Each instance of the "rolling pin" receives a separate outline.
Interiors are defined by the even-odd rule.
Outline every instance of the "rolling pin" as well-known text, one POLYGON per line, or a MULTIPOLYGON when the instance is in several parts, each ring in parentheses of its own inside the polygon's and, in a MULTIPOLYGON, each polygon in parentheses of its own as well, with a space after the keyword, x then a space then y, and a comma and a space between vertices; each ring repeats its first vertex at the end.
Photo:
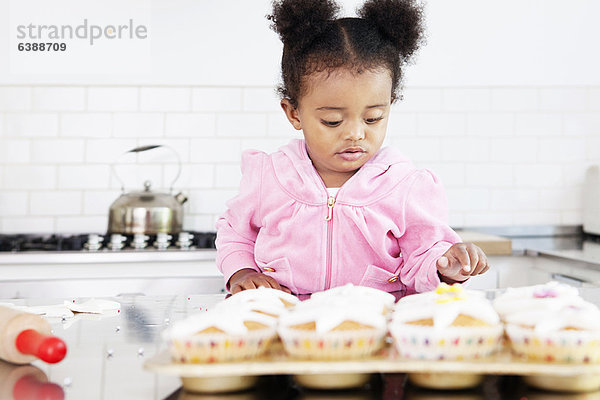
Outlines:
POLYGON ((24 312, 18 310, 0 306, 0 358, 9 362, 17 364, 24 364, 29 363, 38 358, 49 363, 56 363, 62 360, 66 354, 66 345, 61 339, 50 335, 51 333, 51 328, 48 322, 38 315, 24 312))

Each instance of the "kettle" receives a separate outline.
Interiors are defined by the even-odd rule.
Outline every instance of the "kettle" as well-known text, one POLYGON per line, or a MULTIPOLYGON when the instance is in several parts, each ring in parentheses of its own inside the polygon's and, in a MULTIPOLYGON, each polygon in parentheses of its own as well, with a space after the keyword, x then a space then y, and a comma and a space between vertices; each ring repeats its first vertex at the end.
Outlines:
POLYGON ((181 232, 183 220, 183 204, 187 201, 187 197, 180 193, 172 196, 173 185, 177 180, 181 172, 181 162, 177 153, 171 147, 163 145, 148 145, 134 148, 122 154, 112 166, 112 171, 121 184, 122 195, 113 202, 109 209, 108 234, 155 234, 162 233, 175 234, 181 232), (169 193, 156 192, 152 190, 152 184, 149 180, 145 181, 143 190, 125 193, 123 182, 117 173, 115 165, 122 156, 131 153, 139 153, 161 147, 170 149, 177 158, 179 168, 174 180, 171 184, 169 193))

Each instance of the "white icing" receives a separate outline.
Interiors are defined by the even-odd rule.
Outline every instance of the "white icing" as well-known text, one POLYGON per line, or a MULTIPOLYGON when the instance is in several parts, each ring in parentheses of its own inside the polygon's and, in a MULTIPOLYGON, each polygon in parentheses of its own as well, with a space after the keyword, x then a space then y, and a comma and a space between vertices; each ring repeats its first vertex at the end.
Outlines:
POLYGON ((395 299, 394 295, 384 291, 370 287, 358 286, 348 283, 348 284, 312 294, 311 299, 322 299, 332 297, 337 298, 342 297, 352 301, 353 302, 379 302, 383 305, 391 309, 395 303, 395 299))
MULTIPOLYGON (((61 324, 60 324, 64 330, 68 329, 79 320, 99 321, 104 319, 113 317, 119 314, 115 309, 111 311, 106 311, 101 314, 93 313, 76 313, 70 318, 63 320, 61 324)), ((44 316, 47 317, 47 315, 44 316)))
POLYGON ((294 308, 301 309, 309 307, 316 308, 324 308, 329 307, 353 309, 366 309, 373 313, 384 314, 392 310, 376 299, 364 297, 334 296, 324 296, 320 297, 311 298, 300 303, 294 308))
POLYGON ((565 304, 570 304, 573 302, 583 302, 578 293, 577 289, 571 286, 554 281, 545 284, 515 288, 508 288, 506 292, 497 297, 493 303, 494 307, 503 319, 508 315, 515 312, 520 312, 528 310, 536 310, 550 308, 554 309, 560 308, 565 304))
POLYGON ((491 325, 498 324, 500 320, 498 315, 493 308, 491 303, 486 299, 483 292, 468 290, 463 289, 460 293, 460 299, 450 300, 443 294, 441 295, 433 291, 407 296, 399 300, 395 307, 392 321, 395 323, 403 323, 425 319, 433 319, 434 329, 442 329, 450 326, 460 313, 469 316, 487 323, 491 325), (449 300, 445 301, 440 302, 440 300, 449 300))
POLYGON ((327 333, 346 321, 352 321, 378 329, 385 329, 386 325, 386 320, 379 308, 375 308, 372 304, 362 304, 358 303, 350 304, 342 299, 334 299, 332 298, 327 301, 320 299, 310 299, 298 304, 294 310, 280 317, 280 325, 287 327, 311 322, 315 322, 316 333, 327 333))
POLYGON ((248 332, 248 328, 243 323, 247 321, 252 321, 260 323, 266 326, 274 328, 277 321, 273 318, 263 314, 257 313, 246 307, 217 306, 208 311, 193 315, 181 321, 174 323, 172 327, 163 334, 167 338, 184 338, 195 334, 209 327, 214 327, 229 334, 244 334, 248 332))
POLYGON ((82 303, 75 303, 67 301, 64 301, 64 306, 74 312, 82 313, 86 313, 101 314, 107 312, 118 310, 121 306, 119 302, 114 301, 99 299, 91 299, 82 303))
POLYGON ((241 309, 245 311, 262 312, 272 315, 276 318, 280 316, 288 311, 280 301, 274 302, 268 299, 260 299, 245 301, 236 300, 231 297, 215 305, 214 309, 219 309, 225 312, 234 312, 241 309))
POLYGON ((64 317, 66 318, 70 318, 74 316, 74 313, 68 308, 62 305, 52 305, 48 306, 38 306, 28 307, 27 310, 29 312, 44 316, 50 318, 56 317, 60 318, 64 317))
POLYGON ((281 300, 284 300, 289 303, 293 304, 297 304, 300 300, 296 297, 288 293, 276 289, 270 288, 260 287, 256 289, 252 289, 244 290, 233 295, 224 301, 254 301, 264 299, 269 299, 281 303, 281 300))
POLYGON ((545 303, 538 303, 538 307, 525 309, 521 311, 516 311, 511 313, 506 316, 506 323, 534 327, 535 332, 542 333, 558 331, 568 327, 571 327, 582 330, 600 331, 600 310, 593 304, 578 298, 569 299, 563 298, 561 302, 545 303))
POLYGON ((234 307, 247 306, 254 310, 278 316, 287 312, 288 310, 282 300, 283 299, 289 303, 295 304, 299 302, 297 298, 282 291, 269 288, 262 288, 245 290, 234 295, 217 304, 217 307, 234 307))
POLYGON ((48 318, 71 318, 75 315, 74 312, 79 313, 106 314, 105 313, 113 314, 121 307, 120 303, 114 301, 98 299, 92 299, 82 303, 73 303, 65 300, 62 304, 35 306, 19 306, 9 303, 3 303, 3 305, 25 312, 41 315, 48 318))

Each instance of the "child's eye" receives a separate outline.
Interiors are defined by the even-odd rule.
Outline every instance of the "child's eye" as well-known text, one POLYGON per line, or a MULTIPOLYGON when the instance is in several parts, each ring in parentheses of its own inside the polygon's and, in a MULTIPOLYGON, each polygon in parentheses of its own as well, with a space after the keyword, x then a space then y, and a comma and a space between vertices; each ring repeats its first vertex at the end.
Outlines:
POLYGON ((383 117, 380 117, 376 118, 368 118, 364 120, 369 124, 373 124, 383 119, 383 117))
POLYGON ((327 126, 331 127, 335 127, 341 124, 342 121, 329 121, 321 120, 322 123, 327 126))

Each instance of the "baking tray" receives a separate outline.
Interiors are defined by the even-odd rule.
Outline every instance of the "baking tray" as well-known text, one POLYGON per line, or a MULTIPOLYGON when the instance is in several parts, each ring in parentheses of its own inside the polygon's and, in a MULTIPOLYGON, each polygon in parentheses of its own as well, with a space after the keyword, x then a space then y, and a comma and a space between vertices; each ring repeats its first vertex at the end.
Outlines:
POLYGON ((219 363, 178 363, 173 361, 167 350, 161 352, 144 363, 144 368, 158 373, 183 377, 215 377, 295 374, 345 374, 368 373, 437 373, 503 375, 537 375, 570 377, 581 376, 600 375, 600 364, 575 364, 534 362, 512 355, 509 349, 505 348, 496 355, 481 359, 456 361, 448 360, 417 360, 400 357, 392 345, 388 344, 385 348, 372 357, 353 360, 326 361, 297 359, 287 356, 280 341, 275 341, 265 355, 251 360, 219 363))

